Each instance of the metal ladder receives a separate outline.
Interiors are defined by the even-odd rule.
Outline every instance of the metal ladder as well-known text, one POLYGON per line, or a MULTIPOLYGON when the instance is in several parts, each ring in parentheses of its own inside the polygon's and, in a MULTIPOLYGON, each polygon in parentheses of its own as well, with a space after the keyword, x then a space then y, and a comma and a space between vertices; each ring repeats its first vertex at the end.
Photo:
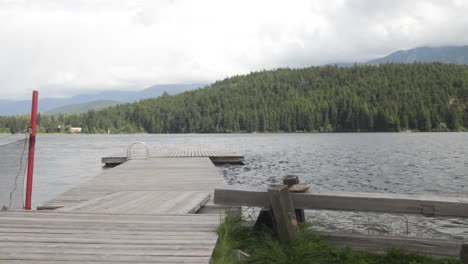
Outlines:
POLYGON ((129 145, 127 149, 127 160, 136 159, 148 159, 150 155, 149 154, 149 148, 147 144, 143 142, 139 141, 138 141, 129 145), (132 157, 131 154, 131 150, 133 146, 138 145, 138 144, 143 145, 145 147, 146 153, 145 157, 132 157))

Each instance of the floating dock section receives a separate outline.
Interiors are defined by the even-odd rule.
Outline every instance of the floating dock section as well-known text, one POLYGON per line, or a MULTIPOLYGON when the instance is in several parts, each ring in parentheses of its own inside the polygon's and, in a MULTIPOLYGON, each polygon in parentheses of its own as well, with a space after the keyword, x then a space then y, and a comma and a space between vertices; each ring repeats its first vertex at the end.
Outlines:
MULTIPOLYGON (((162 151, 157 151, 149 154, 149 158, 184 158, 205 157, 210 159, 213 163, 218 164, 243 164, 244 160, 244 157, 235 153, 230 152, 216 151, 206 150, 208 151, 194 150, 179 151, 173 150, 166 150, 162 151)), ((130 159, 126 156, 117 156, 103 157, 101 162, 104 163, 106 167, 113 167, 123 163, 130 159)))

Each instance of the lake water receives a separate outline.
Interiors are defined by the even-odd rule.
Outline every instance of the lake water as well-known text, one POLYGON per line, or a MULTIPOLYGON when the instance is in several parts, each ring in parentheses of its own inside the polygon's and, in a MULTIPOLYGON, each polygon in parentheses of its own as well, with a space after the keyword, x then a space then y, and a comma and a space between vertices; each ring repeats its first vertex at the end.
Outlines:
MULTIPOLYGON (((258 186, 280 182, 283 176, 290 174, 299 175, 301 182, 310 184, 312 189, 319 191, 349 191, 438 195, 468 197, 468 133, 333 133, 329 134, 208 134, 152 135, 144 134, 122 135, 38 135, 37 142, 33 203, 37 205, 82 182, 102 172, 101 157, 116 154, 124 154, 128 145, 136 141, 142 141, 148 144, 151 150, 180 150, 195 149, 232 151, 245 156, 245 165, 232 165, 218 167, 228 184, 258 186)), ((413 216, 400 216, 377 214, 310 211, 307 217, 316 223, 317 228, 324 229, 370 232, 375 229, 394 234, 439 237, 468 237, 468 221, 460 219, 438 219, 413 216)))

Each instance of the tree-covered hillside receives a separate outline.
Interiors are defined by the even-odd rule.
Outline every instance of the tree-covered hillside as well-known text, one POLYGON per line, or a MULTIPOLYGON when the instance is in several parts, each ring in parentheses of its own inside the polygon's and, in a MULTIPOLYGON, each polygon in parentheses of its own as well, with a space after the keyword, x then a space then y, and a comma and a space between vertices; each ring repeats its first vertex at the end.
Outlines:
MULTIPOLYGON (((89 133, 110 132, 188 133, 195 132, 271 132, 320 131, 324 132, 369 131, 397 131, 408 130, 431 131, 463 130, 468 127, 468 66, 436 63, 429 64, 388 64, 377 66, 357 66, 346 68, 328 66, 299 69, 282 69, 254 73, 244 76, 237 76, 217 82, 205 88, 172 96, 165 95, 156 99, 143 100, 137 103, 120 105, 101 111, 93 111, 83 114, 53 116, 41 115, 38 123, 42 130, 60 125, 79 126, 89 133)), ((2 117, 0 121, 0 126, 5 131, 17 131, 25 127, 17 127, 25 122, 28 117, 2 117)))

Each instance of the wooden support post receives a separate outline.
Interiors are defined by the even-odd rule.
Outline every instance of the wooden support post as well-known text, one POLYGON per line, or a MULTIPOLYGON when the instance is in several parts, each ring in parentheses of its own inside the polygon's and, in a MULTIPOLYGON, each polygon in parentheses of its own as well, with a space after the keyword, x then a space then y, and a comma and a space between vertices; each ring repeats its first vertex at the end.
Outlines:
MULTIPOLYGON (((270 208, 262 208, 256 221, 254 227, 255 230, 261 230, 265 228, 265 227, 273 231, 277 231, 276 228, 276 223, 275 223, 273 210, 270 208)), ((299 178, 295 175, 286 175, 283 179, 283 184, 288 186, 289 189, 294 185, 299 183, 299 178)), ((305 217, 303 209, 295 209, 295 213, 297 222, 305 222, 305 217)))
POLYGON ((460 253, 460 257, 461 261, 465 264, 468 264, 468 243, 463 243, 461 249, 460 253))
POLYGON ((299 183, 299 179, 298 176, 294 175, 285 175, 287 176, 283 177, 283 183, 284 185, 288 185, 289 188, 293 186, 294 185, 299 183))
MULTIPOLYGON (((288 185, 288 188, 291 188, 293 185, 298 184, 299 184, 299 180, 298 176, 294 175, 286 175, 283 179, 283 184, 288 185)), ((304 210, 302 209, 295 209, 296 218, 299 223, 301 223, 305 222, 305 217, 304 210)))
POLYGON ((268 194, 270 203, 273 210, 274 217, 279 237, 281 241, 287 241, 296 239, 298 235, 298 226, 290 193, 288 188, 285 184, 280 186, 270 187, 268 190, 268 194))
POLYGON ((276 232, 276 225, 277 227, 274 217, 273 210, 270 208, 262 208, 260 211, 256 221, 254 225, 254 230, 260 231, 265 229, 265 228, 269 230, 270 231, 276 232))

